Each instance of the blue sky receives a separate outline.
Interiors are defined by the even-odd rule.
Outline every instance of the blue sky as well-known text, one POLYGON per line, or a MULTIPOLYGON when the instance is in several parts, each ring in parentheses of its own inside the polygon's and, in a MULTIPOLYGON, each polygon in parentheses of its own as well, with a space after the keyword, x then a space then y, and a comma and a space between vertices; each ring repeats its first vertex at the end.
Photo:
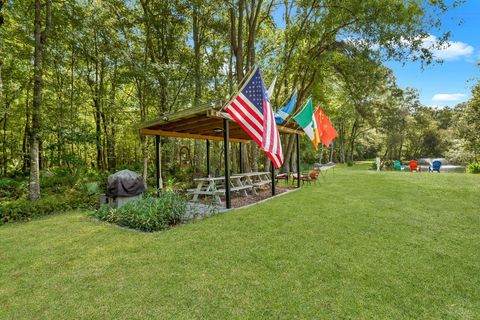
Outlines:
MULTIPOLYGON (((436 53, 437 56, 444 59, 443 64, 427 65, 423 71, 419 62, 411 62, 404 65, 396 62, 387 62, 386 65, 394 71, 398 83, 402 88, 411 87, 419 89, 421 104, 438 107, 453 106, 470 98, 471 88, 480 76, 480 67, 476 64, 480 59, 480 0, 467 0, 464 4, 450 11, 442 17, 443 29, 451 31, 450 47, 436 53)), ((441 35, 432 30, 432 37, 441 35)))
MULTIPOLYGON (((469 99, 472 86, 480 76, 480 67, 476 65, 480 58, 480 0, 467 0, 462 5, 449 11, 441 17, 442 23, 442 31, 450 31, 451 35, 448 47, 443 50, 436 52, 436 56, 445 60, 440 64, 436 63, 422 68, 420 62, 411 62, 404 64, 388 60, 385 65, 393 70, 399 86, 403 88, 412 87, 419 91, 421 103, 425 105, 437 107, 451 107, 469 99)), ((274 13, 274 19, 279 26, 284 27, 283 15, 285 9, 280 5, 274 13)), ((442 35, 439 30, 431 30, 431 37, 427 39, 427 43, 442 35)), ((454 0, 447 0, 448 4, 454 0)))

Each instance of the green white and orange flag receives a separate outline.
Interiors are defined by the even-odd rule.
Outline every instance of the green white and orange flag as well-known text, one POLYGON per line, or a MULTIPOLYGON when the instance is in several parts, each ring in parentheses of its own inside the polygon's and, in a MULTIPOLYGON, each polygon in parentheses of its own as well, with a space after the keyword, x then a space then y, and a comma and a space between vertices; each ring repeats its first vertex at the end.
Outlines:
MULTIPOLYGON (((313 105, 311 97, 304 106, 302 110, 295 116, 294 115, 294 119, 302 128, 305 133, 310 139, 313 142, 315 138, 315 123, 313 117, 313 105)), ((314 145, 316 149, 316 145, 314 144, 314 145)))

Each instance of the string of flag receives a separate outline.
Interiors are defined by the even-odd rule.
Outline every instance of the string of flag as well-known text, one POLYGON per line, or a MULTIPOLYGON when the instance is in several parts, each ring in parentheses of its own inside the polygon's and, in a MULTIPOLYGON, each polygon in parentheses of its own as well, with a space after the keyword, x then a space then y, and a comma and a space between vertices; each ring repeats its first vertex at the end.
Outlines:
POLYGON ((312 99, 310 97, 301 110, 295 115, 292 118, 291 115, 297 102, 298 92, 295 90, 288 101, 274 113, 272 107, 270 99, 272 97, 277 77, 276 75, 267 90, 259 67, 257 66, 249 74, 238 91, 229 102, 225 105, 224 109, 242 128, 257 144, 262 151, 270 158, 276 170, 282 165, 284 160, 282 147, 279 132, 277 126, 283 123, 290 117, 299 125, 312 142, 316 151, 319 144, 330 145, 333 140, 337 135, 337 132, 321 107, 319 105, 314 111, 312 99))

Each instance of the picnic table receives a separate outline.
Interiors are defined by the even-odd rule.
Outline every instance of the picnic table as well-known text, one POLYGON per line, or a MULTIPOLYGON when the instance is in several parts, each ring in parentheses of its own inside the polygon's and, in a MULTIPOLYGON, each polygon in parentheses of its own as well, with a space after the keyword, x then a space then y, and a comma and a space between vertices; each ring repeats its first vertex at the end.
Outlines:
POLYGON ((270 174, 269 172, 251 172, 249 173, 241 173, 232 175, 232 177, 236 177, 235 178, 239 177, 243 178, 243 185, 251 186, 252 193, 255 195, 258 194, 257 189, 256 191, 257 188, 271 183, 270 174))
MULTIPOLYGON (((225 195, 225 177, 207 177, 203 178, 197 178, 193 180, 197 183, 197 187, 193 189, 186 190, 193 195, 192 201, 198 201, 198 195, 212 196, 215 203, 222 204, 221 200, 220 195, 225 195)), ((252 189, 252 185, 245 185, 242 180, 242 176, 231 176, 230 178, 231 192, 243 192, 244 195, 247 196, 247 190, 252 189)))
MULTIPOLYGON (((247 190, 251 190, 254 195, 258 194, 257 189, 259 187, 271 183, 269 172, 252 172, 246 173, 234 174, 230 176, 230 192, 241 192, 244 196, 248 196, 247 190)), ((197 183, 197 187, 192 189, 186 190, 193 195, 192 201, 198 201, 199 195, 212 196, 215 203, 222 204, 220 195, 225 195, 226 192, 225 187, 225 177, 213 177, 197 178, 193 180, 197 183)))

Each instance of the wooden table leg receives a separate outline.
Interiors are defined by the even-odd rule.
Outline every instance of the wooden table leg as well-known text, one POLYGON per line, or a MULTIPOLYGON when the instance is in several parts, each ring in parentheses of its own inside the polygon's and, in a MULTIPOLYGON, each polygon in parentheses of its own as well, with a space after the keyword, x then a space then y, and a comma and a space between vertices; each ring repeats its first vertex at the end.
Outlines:
MULTIPOLYGON (((238 178, 238 182, 239 186, 243 187, 244 186, 246 185, 242 183, 241 178, 238 178)), ((247 191, 248 190, 244 189, 242 190, 245 197, 249 196, 248 195, 247 191)))
POLYGON ((211 180, 209 184, 209 189, 208 191, 212 192, 213 197, 214 199, 214 203, 217 204, 221 205, 222 203, 221 199, 218 192, 217 191, 216 185, 215 181, 211 180))
POLYGON ((196 190, 194 194, 194 196, 192 200, 194 202, 198 201, 199 192, 200 192, 203 186, 204 181, 202 181, 198 183, 196 190))
POLYGON ((252 193, 253 195, 257 195, 259 193, 256 190, 255 185, 254 187, 252 179, 249 177, 251 176, 246 176, 247 184, 247 185, 251 186, 252 193))

